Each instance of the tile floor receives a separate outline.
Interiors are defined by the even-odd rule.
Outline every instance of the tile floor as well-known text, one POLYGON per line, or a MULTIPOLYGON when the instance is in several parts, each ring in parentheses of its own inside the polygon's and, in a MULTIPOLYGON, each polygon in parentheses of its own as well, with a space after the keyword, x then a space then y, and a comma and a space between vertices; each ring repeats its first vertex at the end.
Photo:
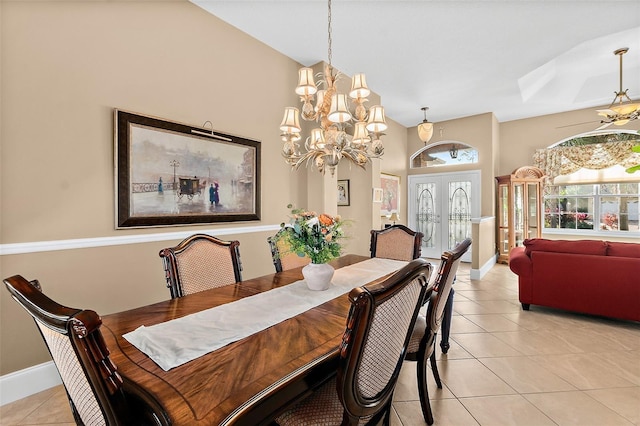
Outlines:
MULTIPOLYGON (((640 425, 640 324, 593 317, 533 306, 529 312, 522 311, 518 301, 516 276, 504 265, 497 265, 480 281, 470 281, 468 264, 462 264, 454 287, 456 291, 451 333, 451 348, 445 356, 437 348, 438 365, 444 389, 437 389, 431 375, 429 379, 431 403, 436 425, 578 425, 583 426, 640 425)), ((0 425, 72 425, 73 421, 62 387, 56 387, 16 402, 0 407, 0 425)), ((406 361, 395 391, 391 425, 398 426, 424 425, 419 403, 415 377, 415 362, 406 361)))

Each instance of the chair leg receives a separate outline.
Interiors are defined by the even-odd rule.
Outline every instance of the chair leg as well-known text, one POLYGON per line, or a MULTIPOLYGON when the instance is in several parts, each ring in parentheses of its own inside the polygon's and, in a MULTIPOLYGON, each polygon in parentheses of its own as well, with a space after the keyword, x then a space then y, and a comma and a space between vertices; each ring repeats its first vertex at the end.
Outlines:
POLYGON ((390 413, 392 409, 392 401, 390 400, 387 405, 385 412, 385 414, 383 420, 383 426, 390 426, 390 413))
POLYGON ((453 307, 454 296, 455 290, 452 288, 446 302, 443 315, 441 326, 441 333, 442 333, 440 345, 442 353, 446 354, 450 347, 449 339, 451 323, 453 307))
POLYGON ((417 370, 417 378, 419 394, 420 401, 424 419, 428 425, 432 425, 434 421, 430 404, 428 392, 427 381, 427 368, 426 363, 424 357, 419 357, 416 364, 417 370))
POLYGON ((438 388, 442 390, 442 385, 437 366, 435 354, 435 350, 431 355, 430 357, 431 369, 438 388))

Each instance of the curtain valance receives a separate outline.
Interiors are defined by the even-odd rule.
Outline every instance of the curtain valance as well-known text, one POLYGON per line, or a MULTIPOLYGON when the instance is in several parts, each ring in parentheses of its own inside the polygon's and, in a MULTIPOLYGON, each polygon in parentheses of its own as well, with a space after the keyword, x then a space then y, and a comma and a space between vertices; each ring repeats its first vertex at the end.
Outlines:
POLYGON ((618 165, 628 168, 640 163, 640 153, 633 152, 632 147, 637 143, 634 141, 622 141, 566 147, 557 146, 557 147, 536 150, 534 157, 534 165, 544 171, 548 179, 552 182, 554 178, 560 175, 565 175, 573 173, 582 168, 598 170, 618 165))

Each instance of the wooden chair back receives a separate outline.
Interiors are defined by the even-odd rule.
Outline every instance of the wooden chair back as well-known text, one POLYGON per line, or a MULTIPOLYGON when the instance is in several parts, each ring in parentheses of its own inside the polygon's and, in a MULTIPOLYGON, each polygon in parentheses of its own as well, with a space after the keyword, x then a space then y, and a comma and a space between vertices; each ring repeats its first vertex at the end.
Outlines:
POLYGON ((468 238, 458 244, 450 251, 446 251, 442 254, 439 268, 434 283, 434 290, 430 298, 429 307, 427 314, 427 326, 436 334, 442 321, 446 303, 452 288, 453 284, 461 258, 468 250, 471 246, 472 240, 468 238))
POLYGON ((433 291, 430 296, 426 316, 420 315, 416 321, 407 350, 407 359, 417 361, 417 382, 422 412, 425 421, 429 426, 434 422, 428 394, 427 379, 427 361, 431 362, 431 370, 438 388, 442 387, 435 356, 435 347, 437 332, 441 325, 460 261, 462 256, 467 252, 471 245, 471 239, 467 238, 457 245, 453 250, 444 252, 441 257, 440 265, 434 281, 433 291))
POLYGON ((289 228, 281 228, 276 235, 267 238, 270 247, 272 258, 276 272, 280 272, 299 267, 305 266, 310 263, 311 259, 307 256, 299 256, 297 253, 289 252, 287 243, 284 240, 276 238, 281 232, 291 232, 289 228))
POLYGON ((33 317, 56 367, 61 376, 76 423, 82 425, 171 424, 164 411, 154 399, 140 388, 131 382, 123 381, 111 359, 100 329, 102 321, 95 311, 70 308, 60 305, 43 294, 38 280, 28 281, 19 274, 3 280, 12 297, 33 317))
POLYGON ((420 257, 423 233, 414 231, 404 225, 396 224, 381 230, 370 230, 371 238, 370 247, 371 257, 385 258, 397 260, 409 261, 420 257))
POLYGON ((341 348, 337 383, 338 395, 344 407, 343 424, 357 424, 360 417, 388 415, 395 387, 415 321, 427 290, 432 265, 423 259, 416 259, 382 282, 356 288, 350 292, 349 298, 352 303, 341 348))
POLYGON ((238 241, 225 241, 206 234, 195 234, 180 242, 177 246, 163 249, 158 253, 162 259, 168 288, 170 289, 171 297, 175 298, 201 291, 236 283, 242 281, 241 274, 242 268, 240 258, 238 241))

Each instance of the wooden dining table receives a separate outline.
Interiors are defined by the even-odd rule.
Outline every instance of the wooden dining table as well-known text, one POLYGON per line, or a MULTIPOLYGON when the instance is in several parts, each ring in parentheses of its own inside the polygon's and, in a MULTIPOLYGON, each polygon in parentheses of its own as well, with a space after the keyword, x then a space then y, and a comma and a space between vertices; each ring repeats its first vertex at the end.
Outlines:
MULTIPOLYGON (((162 406, 173 425, 254 425, 268 424, 282 409, 295 403, 336 373, 340 345, 350 307, 347 293, 303 313, 167 371, 163 370, 150 358, 122 337, 142 325, 148 326, 165 322, 302 280, 301 267, 291 270, 246 280, 236 284, 209 290, 102 317, 102 330, 113 361, 124 378, 134 383, 149 394, 162 406)), ((347 255, 331 262, 336 269, 368 259, 363 256, 347 255)))

